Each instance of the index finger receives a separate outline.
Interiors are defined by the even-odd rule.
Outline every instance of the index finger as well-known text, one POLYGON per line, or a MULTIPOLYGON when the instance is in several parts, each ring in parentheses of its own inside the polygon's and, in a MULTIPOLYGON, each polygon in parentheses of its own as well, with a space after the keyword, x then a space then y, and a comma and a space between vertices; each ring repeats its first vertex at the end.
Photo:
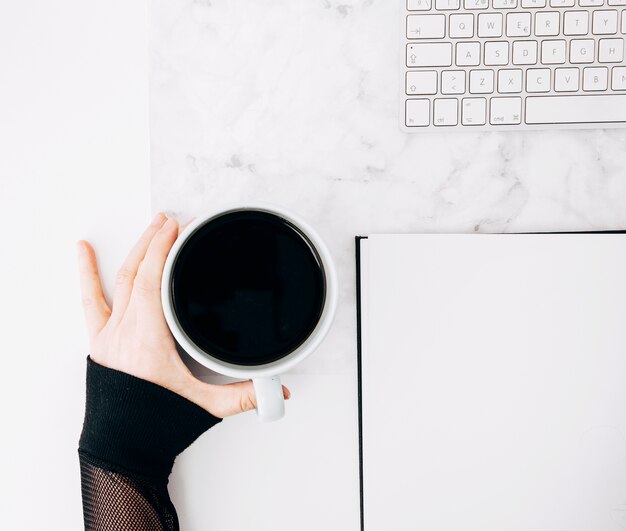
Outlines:
POLYGON ((131 296, 134 280, 141 262, 144 258, 152 239, 162 226, 167 219, 162 213, 158 213, 144 232, 134 246, 117 274, 116 282, 113 300, 113 318, 119 320, 125 312, 131 296))
POLYGON ((145 256, 139 268, 134 284, 132 297, 140 302, 142 309, 141 313, 145 312, 147 316, 154 316, 153 311, 157 308, 161 313, 161 303, 160 298, 161 282, 166 260, 169 253, 178 235, 178 222, 173 218, 169 218, 165 224, 152 239, 145 256))

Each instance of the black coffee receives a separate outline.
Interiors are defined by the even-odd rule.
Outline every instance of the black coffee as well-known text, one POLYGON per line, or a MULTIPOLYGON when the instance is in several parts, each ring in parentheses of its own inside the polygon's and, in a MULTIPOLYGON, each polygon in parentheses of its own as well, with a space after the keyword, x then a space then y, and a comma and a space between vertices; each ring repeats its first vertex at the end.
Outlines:
POLYGON ((325 301, 325 278, 320 258, 310 242, 300 230, 280 217, 260 211, 238 211, 215 218, 196 230, 181 249, 174 263, 171 285, 174 310, 181 327, 196 345, 220 360, 241 365, 260 365, 280 359, 294 350, 306 340, 319 321, 325 301))

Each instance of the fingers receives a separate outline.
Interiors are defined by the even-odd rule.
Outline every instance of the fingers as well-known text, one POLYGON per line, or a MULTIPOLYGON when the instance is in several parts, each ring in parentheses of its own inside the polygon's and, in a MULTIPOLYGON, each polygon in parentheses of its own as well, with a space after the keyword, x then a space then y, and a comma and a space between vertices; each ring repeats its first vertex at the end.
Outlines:
POLYGON ((152 239, 137 274, 134 283, 132 296, 138 304, 138 316, 150 324, 155 315, 162 315, 160 291, 163 272, 167 257, 178 235, 178 222, 173 218, 169 218, 152 239))
MULTIPOLYGON (((255 409, 257 405, 253 383, 250 381, 246 381, 223 385, 201 384, 202 388, 198 397, 195 401, 205 409, 215 416, 223 418, 255 409)), ((284 400, 290 399, 291 393, 287 387, 282 386, 284 400)))
POLYGON ((167 218, 160 212, 155 217, 134 246, 117 274, 114 294, 113 309, 113 315, 114 319, 120 319, 126 310, 133 290, 133 284, 142 260, 143 260, 153 238, 165 223, 167 218))
POLYGON ((106 323, 111 313, 105 299, 98 271, 96 256, 92 247, 87 241, 78 241, 77 246, 81 295, 83 308, 89 335, 91 339, 100 332, 106 323))

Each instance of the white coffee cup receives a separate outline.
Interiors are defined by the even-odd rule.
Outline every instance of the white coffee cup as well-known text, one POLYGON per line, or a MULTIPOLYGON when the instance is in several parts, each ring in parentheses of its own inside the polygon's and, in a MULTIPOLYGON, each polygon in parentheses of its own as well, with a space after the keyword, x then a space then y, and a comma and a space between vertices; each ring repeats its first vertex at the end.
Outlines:
POLYGON ((299 216, 283 208, 264 203, 229 206, 195 219, 182 231, 168 255, 162 279, 162 305, 167 322, 174 337, 183 349, 199 363, 220 374, 239 379, 252 379, 255 388, 258 418, 263 421, 278 420, 284 416, 284 399, 279 375, 292 368, 312 353, 320 344, 326 335, 333 320, 337 304, 337 280, 335 268, 328 248, 314 229, 299 216), (175 314, 171 290, 171 279, 176 259, 180 251, 195 231, 213 219, 228 213, 239 211, 261 211, 280 217, 298 228, 308 239, 317 252, 322 264, 325 280, 325 299, 321 315, 316 326, 304 342, 292 352, 273 362, 254 366, 234 364, 220 360, 198 346, 188 337, 175 314))

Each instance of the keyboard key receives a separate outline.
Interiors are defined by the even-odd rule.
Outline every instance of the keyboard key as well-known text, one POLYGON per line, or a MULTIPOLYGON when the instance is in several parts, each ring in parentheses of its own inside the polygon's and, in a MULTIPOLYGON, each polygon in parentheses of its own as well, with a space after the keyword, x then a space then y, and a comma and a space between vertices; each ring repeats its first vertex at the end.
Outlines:
POLYGON ((487 9, 488 5, 488 0, 464 0, 464 7, 467 11, 468 10, 487 9))
POLYGON ((469 78, 469 91, 473 94, 488 94, 493 92, 494 88, 494 70, 471 70, 469 78))
POLYGON ((464 98, 462 101, 462 124, 471 126, 476 125, 484 125, 486 122, 486 98, 464 98))
POLYGON ((437 93, 437 79, 438 75, 436 71, 412 71, 406 73, 406 95, 428 95, 437 93))
POLYGON ((575 92, 579 90, 579 68, 557 68, 555 71, 555 92, 575 92))
POLYGON ((560 14, 558 11, 550 12, 545 12, 541 11, 536 13, 535 20, 535 35, 540 36, 555 36, 559 34, 560 20, 560 14))
POLYGON ((525 120, 527 124, 568 124, 583 123, 587 124, 598 123, 605 123, 626 122, 626 95, 593 95, 585 96, 573 95, 571 96, 530 96, 526 98, 526 111, 525 120))
POLYGON ((407 10, 412 11, 426 11, 430 10, 431 6, 431 0, 407 0, 407 10))
POLYGON ((482 38, 493 37, 502 37, 503 18, 501 13, 482 13, 478 15, 478 36, 482 38))
POLYGON ((586 35, 589 30, 589 13, 586 11, 568 11, 564 13, 564 35, 586 35))
POLYGON ((544 40, 541 44, 541 64, 563 64, 566 60, 566 40, 544 40))
POLYGON ((608 0, 608 5, 611 6, 626 6, 626 0, 608 0))
POLYGON ((521 124, 521 114, 522 100, 518 97, 496 97, 491 99, 490 104, 490 123, 494 125, 506 125, 521 124))
POLYGON ((435 0, 435 9, 440 11, 453 10, 458 10, 460 7, 460 0, 435 0))
POLYGON ((423 67, 446 66, 451 66, 452 62, 452 44, 448 42, 443 42, 439 43, 416 43, 407 45, 407 61, 406 63, 408 67, 423 67))
POLYGON ((513 41, 513 64, 518 65, 529 65, 537 63, 537 41, 513 41))
POLYGON ((599 62, 604 63, 618 63, 623 61, 624 57, 624 40, 619 38, 615 39, 599 39, 599 62))
POLYGON ((594 61, 595 45, 595 41, 592 39, 584 39, 580 40, 570 40, 570 57, 569 61, 574 64, 585 63, 591 63, 594 61))
POLYGON ((430 100, 426 99, 412 99, 406 101, 406 113, 405 117, 406 121, 405 123, 407 127, 424 127, 430 125, 430 100))
POLYGON ((480 42, 462 42, 456 44, 456 66, 476 66, 480 64, 480 42))
POLYGON ((468 14, 452 14, 449 19, 450 24, 449 29, 450 38, 469 38, 473 37, 474 31, 474 15, 470 13, 468 14))
POLYGON ((411 15, 407 16, 407 39, 432 39, 443 38, 445 35, 446 16, 442 14, 434 14, 432 15, 411 15))
POLYGON ((618 12, 615 10, 599 10, 593 12, 593 19, 592 30, 593 34, 600 35, 614 34, 617 33, 618 12))
POLYGON ((507 65, 509 61, 509 45, 508 41, 487 41, 484 46, 485 50, 484 57, 484 62, 486 66, 499 65, 507 65))
POLYGON ((492 5, 494 9, 513 9, 517 8, 518 2, 517 0, 493 0, 492 5))
POLYGON ((612 86, 611 84, 613 90, 626 90, 626 67, 614 67, 612 70, 612 86))
POLYGON ((623 11, 622 12, 621 33, 624 34, 626 34, 626 10, 625 10, 623 11))
POLYGON ((542 8, 546 7, 546 0, 522 0, 522 7, 525 8, 542 8))
POLYGON ((582 7, 592 7, 601 6, 604 4, 604 0, 579 0, 579 6, 582 7))
POLYGON ((449 71, 442 71, 441 76, 441 94, 461 94, 465 93, 466 73, 464 70, 451 70, 449 71))
POLYGON ((603 91, 607 89, 608 85, 608 69, 605 67, 589 67, 583 69, 583 91, 603 91))
POLYGON ((510 37, 523 37, 530 36, 531 14, 529 13, 508 13, 506 20, 506 35, 510 37))
POLYGON ((553 7, 571 7, 575 6, 575 0, 550 0, 550 6, 553 7))
POLYGON ((433 124, 436 126, 454 126, 458 124, 458 100, 455 98, 439 98, 434 100, 434 111, 433 124))
POLYGON ((510 93, 520 93, 522 89, 522 69, 503 69, 498 71, 498 92, 503 94, 510 93))
POLYGON ((551 69, 528 69, 526 73, 526 89, 528 93, 548 92, 550 91, 551 83, 551 69))

